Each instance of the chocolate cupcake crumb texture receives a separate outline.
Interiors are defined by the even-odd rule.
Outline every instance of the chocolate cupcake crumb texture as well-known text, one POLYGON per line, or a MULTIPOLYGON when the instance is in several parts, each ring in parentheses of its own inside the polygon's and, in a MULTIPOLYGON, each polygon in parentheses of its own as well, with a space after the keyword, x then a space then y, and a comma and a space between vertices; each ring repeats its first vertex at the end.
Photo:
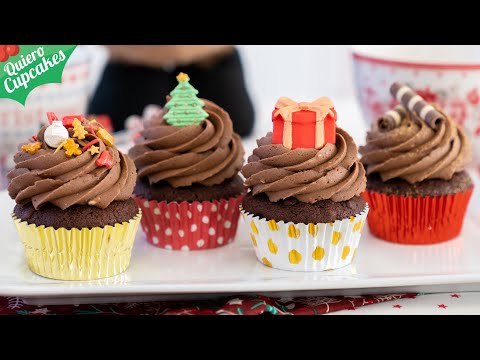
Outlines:
POLYGON ((86 228, 90 229, 98 227, 102 228, 108 225, 111 226, 132 220, 139 212, 138 207, 132 198, 125 201, 114 201, 105 209, 87 205, 74 205, 70 207, 65 211, 49 203, 45 204, 40 211, 36 211, 32 204, 28 203, 24 205, 16 205, 14 209, 14 214, 20 219, 30 224, 34 224, 37 226, 53 227, 55 229, 64 228, 68 230, 73 228, 80 229, 86 228))
POLYGON ((233 178, 225 180, 222 184, 207 186, 196 184, 186 187, 173 187, 164 181, 150 185, 147 179, 139 179, 136 184, 134 193, 138 196, 148 200, 155 200, 159 202, 163 201, 180 203, 184 201, 191 203, 196 201, 200 202, 207 201, 227 199, 241 195, 245 190, 242 178, 236 174, 233 178))
POLYGON ((242 204, 242 208, 247 212, 266 219, 280 221, 309 224, 310 223, 314 224, 334 222, 339 219, 345 219, 359 214, 366 208, 366 201, 360 196, 355 196, 347 201, 335 202, 329 199, 318 201, 312 204, 299 201, 294 198, 290 198, 276 202, 271 202, 266 194, 262 194, 253 196, 251 192, 244 197, 242 204))
POLYGON ((454 174, 450 180, 436 179, 429 179, 412 184, 402 179, 396 178, 386 181, 382 181, 380 175, 376 173, 367 176, 367 189, 373 191, 388 195, 420 197, 432 196, 442 196, 459 193, 469 190, 474 186, 471 178, 467 172, 463 171, 454 174))

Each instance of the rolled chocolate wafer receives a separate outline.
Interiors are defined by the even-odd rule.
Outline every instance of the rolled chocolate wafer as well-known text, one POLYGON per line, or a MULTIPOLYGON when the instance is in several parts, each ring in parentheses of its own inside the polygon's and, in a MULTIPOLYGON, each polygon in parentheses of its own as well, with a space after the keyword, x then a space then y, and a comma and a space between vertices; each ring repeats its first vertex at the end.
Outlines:
POLYGON ((416 113, 419 117, 425 121, 434 129, 435 129, 439 126, 441 122, 445 121, 445 117, 439 112, 431 105, 424 100, 421 96, 416 93, 409 87, 399 82, 396 82, 391 85, 390 90, 391 94, 402 104, 411 111, 416 113))
POLYGON ((400 125, 402 121, 406 116, 406 108, 402 105, 398 105, 393 109, 388 111, 381 117, 377 119, 377 127, 382 131, 392 130, 400 125))

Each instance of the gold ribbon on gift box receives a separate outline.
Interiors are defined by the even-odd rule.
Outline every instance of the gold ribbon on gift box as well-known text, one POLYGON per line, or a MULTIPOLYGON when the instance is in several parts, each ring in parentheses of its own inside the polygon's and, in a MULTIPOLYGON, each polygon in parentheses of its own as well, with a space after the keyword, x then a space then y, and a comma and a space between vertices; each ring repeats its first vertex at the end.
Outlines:
POLYGON ((293 141, 292 136, 292 114, 297 111, 306 110, 314 111, 316 115, 315 148, 319 148, 323 146, 325 141, 324 136, 324 120, 327 115, 335 116, 331 108, 335 107, 333 103, 328 97, 321 97, 311 102, 302 102, 298 103, 287 97, 280 97, 275 106, 278 110, 275 112, 275 116, 281 115, 284 120, 283 139, 283 145, 291 150, 293 141))

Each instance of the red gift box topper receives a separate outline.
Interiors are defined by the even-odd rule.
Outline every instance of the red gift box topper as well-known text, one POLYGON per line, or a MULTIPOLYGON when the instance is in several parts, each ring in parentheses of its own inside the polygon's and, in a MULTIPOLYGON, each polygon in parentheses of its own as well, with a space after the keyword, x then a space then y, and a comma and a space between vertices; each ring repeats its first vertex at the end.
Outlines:
POLYGON ((273 129, 272 144, 282 144, 289 149, 304 148, 311 148, 320 149, 327 143, 335 144, 336 134, 336 123, 337 115, 332 101, 326 97, 322 97, 310 102, 302 102, 298 103, 287 97, 281 97, 275 105, 275 109, 272 113, 273 129))

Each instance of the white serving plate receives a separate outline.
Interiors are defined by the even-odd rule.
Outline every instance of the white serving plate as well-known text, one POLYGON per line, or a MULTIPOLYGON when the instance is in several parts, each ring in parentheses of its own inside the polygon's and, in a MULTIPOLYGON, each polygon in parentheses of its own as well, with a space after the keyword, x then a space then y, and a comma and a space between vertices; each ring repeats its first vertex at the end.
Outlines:
MULTIPOLYGON (((480 291, 480 238, 480 223, 479 194, 477 190, 471 203, 461 236, 446 243, 428 246, 409 246, 392 244, 376 239, 365 229, 354 263, 342 269, 319 273, 290 272, 268 268, 257 261, 250 240, 249 233, 241 220, 236 242, 214 250, 193 252, 174 252, 156 248, 147 243, 143 233, 139 231, 134 248, 130 268, 122 275, 98 281, 56 281, 37 276, 29 270, 24 259, 23 249, 10 216, 14 204, 5 191, 0 192, 0 222, 2 230, 0 241, 0 296, 18 296, 26 298, 30 303, 48 304, 67 302, 137 301, 159 299, 196 298, 245 293, 262 293, 270 296, 337 295, 355 295, 373 293, 465 291, 480 291)), ((478 190, 480 181, 475 177, 478 190)))
MULTIPOLYGON (((0 238, 0 296, 18 296, 33 304, 90 303, 202 298, 233 294, 258 293, 270 296, 285 297, 315 295, 343 295, 384 294, 402 292, 419 292, 480 291, 480 180, 476 173, 472 173, 476 186, 461 236, 446 243, 428 246, 410 246, 391 244, 377 239, 364 229, 356 258, 350 266, 329 272, 313 273, 290 272, 268 268, 257 261, 247 229, 241 221, 236 239, 233 243, 214 250, 193 252, 173 252, 156 248, 147 243, 143 233, 140 229, 133 250, 131 265, 125 273, 108 279, 85 282, 71 282, 50 280, 36 275, 29 270, 26 264, 21 243, 10 216, 14 204, 5 191, 0 192, 0 227, 2 231, 0 238)), ((339 125, 347 129, 359 144, 365 137, 365 125, 360 119, 358 105, 350 100, 337 102, 339 111, 339 125)), ((269 130, 271 125, 267 122, 258 122, 256 138, 269 130)), ((249 155, 255 145, 254 136, 243 143, 249 155)), ((268 118, 271 108, 261 108, 259 119, 268 118)))

